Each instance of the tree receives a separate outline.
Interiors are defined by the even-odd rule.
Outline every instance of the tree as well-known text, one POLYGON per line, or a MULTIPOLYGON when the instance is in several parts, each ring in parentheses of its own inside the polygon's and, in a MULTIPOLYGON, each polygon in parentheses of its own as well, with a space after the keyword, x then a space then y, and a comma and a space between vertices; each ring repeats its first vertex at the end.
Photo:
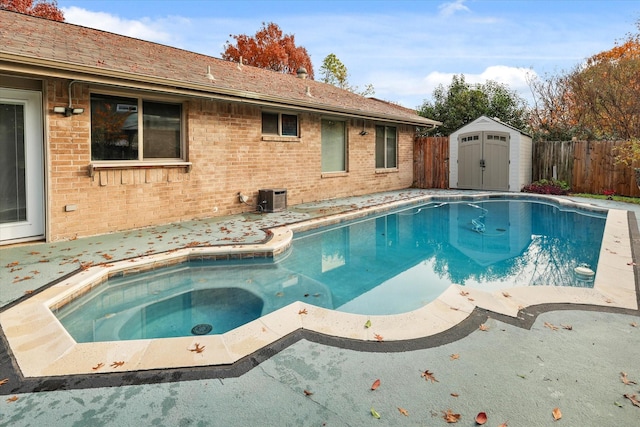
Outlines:
POLYGON ((26 14, 42 18, 63 22, 64 18, 63 12, 58 8, 56 0, 47 1, 43 0, 0 0, 0 9, 26 14))
POLYGON ((418 112, 421 116, 440 121, 444 124, 437 128, 438 133, 447 135, 483 115, 499 119, 503 122, 522 130, 526 129, 528 124, 528 113, 525 101, 516 92, 509 89, 506 85, 490 80, 483 84, 470 84, 465 81, 464 75, 454 75, 451 84, 446 88, 441 84, 435 89, 432 96, 433 101, 425 101, 418 112))
POLYGON ((235 44, 227 41, 222 55, 223 59, 239 62, 241 58, 244 64, 267 69, 286 74, 296 74, 299 68, 305 68, 309 78, 313 80, 313 68, 311 60, 305 48, 296 46, 294 34, 283 35, 282 31, 277 24, 271 22, 267 24, 263 22, 262 27, 254 36, 242 35, 229 35, 235 40, 235 44))
POLYGON ((594 55, 568 73, 557 76, 547 76, 547 80, 535 80, 530 83, 535 101, 531 125, 536 135, 543 138, 564 139, 575 137, 582 139, 631 139, 640 135, 640 51, 640 20, 636 23, 639 33, 630 33, 622 43, 616 43, 612 49, 594 55))
POLYGON ((322 77, 321 81, 364 96, 372 96, 375 92, 373 85, 369 84, 362 91, 356 86, 351 86, 348 81, 348 72, 346 66, 339 60, 335 54, 331 53, 324 58, 320 71, 322 77))

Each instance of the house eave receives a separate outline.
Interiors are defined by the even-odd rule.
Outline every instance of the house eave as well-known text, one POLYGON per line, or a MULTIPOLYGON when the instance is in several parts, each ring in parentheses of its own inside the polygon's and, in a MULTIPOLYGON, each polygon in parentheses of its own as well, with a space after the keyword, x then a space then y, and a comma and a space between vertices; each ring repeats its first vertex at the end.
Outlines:
POLYGON ((67 78, 82 81, 87 83, 112 86, 130 89, 206 99, 253 104, 261 106, 275 107, 327 114, 340 115, 353 118, 364 119, 423 127, 434 127, 440 125, 440 122, 418 116, 414 117, 400 116, 385 114, 369 111, 344 108, 317 102, 307 102, 295 99, 262 94, 254 92, 225 88, 212 84, 201 84, 182 80, 162 78, 154 76, 121 71, 33 57, 0 52, 0 71, 17 73, 39 77, 67 78))

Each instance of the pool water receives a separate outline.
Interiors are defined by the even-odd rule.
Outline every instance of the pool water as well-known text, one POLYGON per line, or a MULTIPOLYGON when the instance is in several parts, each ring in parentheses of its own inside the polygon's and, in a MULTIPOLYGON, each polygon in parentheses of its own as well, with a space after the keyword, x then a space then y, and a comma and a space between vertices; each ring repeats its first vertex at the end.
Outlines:
POLYGON ((517 286, 536 286, 543 285, 593 287, 593 281, 576 274, 575 268, 581 266, 596 270, 606 218, 606 213, 577 210, 564 210, 555 205, 533 201, 501 199, 469 202, 434 202, 377 216, 296 234, 291 249, 274 261, 193 261, 142 273, 111 278, 84 296, 60 308, 56 315, 77 342, 106 341, 224 333, 296 301, 303 301, 319 306, 344 312, 375 315, 404 313, 418 308, 436 299, 451 283, 491 291, 517 286))

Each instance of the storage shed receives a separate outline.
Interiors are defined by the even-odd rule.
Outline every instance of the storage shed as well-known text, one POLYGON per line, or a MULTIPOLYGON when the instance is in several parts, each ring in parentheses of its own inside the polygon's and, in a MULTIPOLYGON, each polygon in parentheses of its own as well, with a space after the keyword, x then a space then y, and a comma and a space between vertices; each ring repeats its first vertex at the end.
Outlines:
POLYGON ((452 133, 449 138, 450 162, 450 172, 449 180, 451 188, 483 190, 494 190, 520 192, 522 187, 531 183, 532 171, 532 140, 531 136, 497 119, 482 116, 452 133))

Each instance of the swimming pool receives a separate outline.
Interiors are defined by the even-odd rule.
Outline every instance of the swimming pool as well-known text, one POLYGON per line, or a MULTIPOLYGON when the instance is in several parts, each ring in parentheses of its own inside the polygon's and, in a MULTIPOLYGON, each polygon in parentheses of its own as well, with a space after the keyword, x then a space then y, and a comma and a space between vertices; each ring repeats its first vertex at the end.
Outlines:
POLYGON ((83 296, 58 307, 56 315, 77 342, 113 341, 224 333, 297 301, 303 301, 316 306, 354 314, 381 315, 405 313, 427 305, 453 284, 490 292, 514 287, 537 286, 593 287, 593 276, 576 274, 577 266, 595 273, 605 226, 606 213, 533 200, 496 198, 470 201, 435 201, 296 234, 290 249, 274 260, 198 261, 185 262, 132 275, 113 277, 83 296))

